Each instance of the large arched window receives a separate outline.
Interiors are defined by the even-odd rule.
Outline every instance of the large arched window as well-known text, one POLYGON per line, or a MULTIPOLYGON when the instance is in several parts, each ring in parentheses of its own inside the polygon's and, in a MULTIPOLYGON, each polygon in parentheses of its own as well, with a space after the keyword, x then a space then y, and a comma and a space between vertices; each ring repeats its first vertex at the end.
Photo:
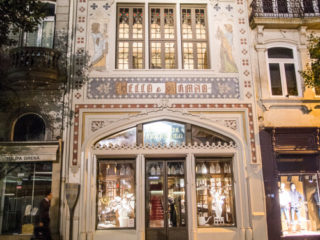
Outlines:
POLYGON ((209 144, 221 142, 222 143, 228 143, 232 141, 231 139, 218 133, 191 124, 187 126, 187 124, 178 122, 168 121, 162 120, 164 121, 147 122, 149 123, 142 124, 142 133, 141 137, 138 137, 137 132, 137 126, 120 132, 107 137, 98 141, 97 144, 109 146, 107 145, 134 145, 138 144, 151 145, 164 145, 190 143, 205 144, 209 143, 209 144))
POLYGON ((45 123, 43 119, 39 116, 35 114, 27 114, 22 116, 16 121, 16 122, 14 126, 13 133, 13 140, 16 141, 43 141, 45 137, 45 123))
POLYGON ((294 51, 289 48, 278 47, 268 48, 268 63, 270 84, 271 90, 271 94, 274 96, 298 96, 299 94, 297 81, 296 70, 297 72, 296 60, 294 56, 294 51))

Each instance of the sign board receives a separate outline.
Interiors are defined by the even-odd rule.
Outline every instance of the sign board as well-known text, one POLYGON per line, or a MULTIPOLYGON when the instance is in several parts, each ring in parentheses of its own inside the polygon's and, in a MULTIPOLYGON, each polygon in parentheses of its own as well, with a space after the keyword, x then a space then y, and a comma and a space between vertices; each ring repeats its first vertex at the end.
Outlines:
POLYGON ((67 203, 68 205, 70 210, 73 210, 75 206, 78 199, 79 194, 80 190, 80 185, 76 183, 67 183, 65 184, 66 196, 67 203))

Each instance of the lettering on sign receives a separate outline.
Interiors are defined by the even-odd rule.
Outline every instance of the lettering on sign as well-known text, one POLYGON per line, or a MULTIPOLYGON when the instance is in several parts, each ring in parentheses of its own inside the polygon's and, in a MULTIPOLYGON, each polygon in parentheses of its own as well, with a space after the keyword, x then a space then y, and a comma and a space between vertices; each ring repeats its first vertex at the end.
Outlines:
POLYGON ((21 155, 23 156, 19 155, 0 155, 0 161, 4 161, 2 162, 9 161, 38 161, 45 160, 43 159, 38 155, 21 155))

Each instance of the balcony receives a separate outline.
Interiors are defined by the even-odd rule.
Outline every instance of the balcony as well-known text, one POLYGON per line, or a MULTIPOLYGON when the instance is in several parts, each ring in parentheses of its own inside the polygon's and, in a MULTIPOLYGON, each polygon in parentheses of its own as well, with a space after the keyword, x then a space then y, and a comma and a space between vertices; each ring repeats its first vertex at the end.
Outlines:
POLYGON ((306 26, 311 29, 320 29, 320 0, 253 0, 251 4, 252 11, 250 17, 250 24, 253 29, 258 25, 263 25, 267 28, 296 28, 300 26, 306 26))
POLYGON ((55 87, 62 82, 59 78, 59 71, 58 64, 61 53, 55 50, 50 48, 36 47, 19 47, 11 50, 9 54, 11 63, 8 70, 7 81, 10 82, 10 86, 14 87, 27 88, 47 88, 51 86, 55 87))

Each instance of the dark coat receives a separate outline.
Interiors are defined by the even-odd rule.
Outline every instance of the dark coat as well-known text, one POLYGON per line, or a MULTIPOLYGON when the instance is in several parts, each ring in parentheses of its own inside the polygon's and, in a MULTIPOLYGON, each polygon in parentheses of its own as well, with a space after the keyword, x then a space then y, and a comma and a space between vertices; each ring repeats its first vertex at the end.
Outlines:
POLYGON ((50 201, 48 201, 45 199, 44 199, 40 202, 39 213, 39 222, 41 222, 45 225, 43 226, 49 226, 50 220, 49 212, 50 206, 50 201))

